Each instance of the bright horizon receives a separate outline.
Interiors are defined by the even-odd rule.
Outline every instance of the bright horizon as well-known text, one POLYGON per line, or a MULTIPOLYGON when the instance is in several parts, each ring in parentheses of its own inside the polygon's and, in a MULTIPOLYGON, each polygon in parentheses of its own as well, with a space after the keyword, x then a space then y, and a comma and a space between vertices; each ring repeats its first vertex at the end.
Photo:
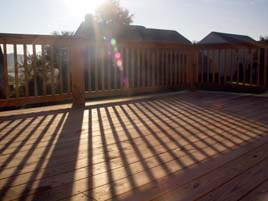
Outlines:
MULTIPOLYGON (((199 41, 212 31, 247 35, 257 40, 261 36, 268 36, 268 26, 266 26, 268 15, 266 11, 268 7, 268 1, 264 0, 227 0, 223 1, 209 0, 146 0, 146 2, 141 0, 121 0, 121 6, 128 9, 134 15, 133 24, 140 25, 150 28, 166 29, 175 30, 183 35, 191 41, 199 41)), ((50 34, 54 31, 75 31, 83 20, 86 13, 94 13, 94 9, 101 4, 104 0, 49 0, 45 1, 33 0, 18 1, 14 0, 9 0, 1 3, 3 9, 0 15, 1 26, 0 31, 2 33, 46 34, 50 34)))

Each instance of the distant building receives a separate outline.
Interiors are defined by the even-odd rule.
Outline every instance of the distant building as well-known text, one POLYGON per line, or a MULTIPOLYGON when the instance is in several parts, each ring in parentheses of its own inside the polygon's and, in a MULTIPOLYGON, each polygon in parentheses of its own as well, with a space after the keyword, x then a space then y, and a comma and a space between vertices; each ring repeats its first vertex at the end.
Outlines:
POLYGON ((252 43, 256 42, 255 40, 248 36, 244 35, 233 34, 227 33, 216 32, 212 32, 209 34, 201 40, 198 44, 226 44, 243 43, 252 43))
MULTIPOLYGON (((229 80, 230 78, 230 74, 233 74, 231 75, 234 81, 236 81, 237 75, 237 65, 239 65, 239 80, 242 81, 243 79, 243 64, 244 60, 243 55, 244 55, 244 51, 246 51, 246 56, 245 60, 246 66, 246 72, 247 80, 249 79, 250 57, 250 50, 247 48, 242 48, 244 49, 240 49, 240 56, 237 49, 233 51, 233 63, 231 64, 231 54, 229 50, 227 53, 227 67, 226 72, 229 80), (231 65, 232 65, 232 73, 230 73, 230 69, 229 71, 231 65), (238 59, 238 54, 239 56, 239 62, 238 59)), ((255 40, 248 36, 235 34, 216 32, 212 32, 209 34, 201 40, 198 44, 204 45, 219 44, 251 44, 256 42, 255 40)), ((218 62, 215 64, 212 62, 214 59, 212 54, 210 54, 209 59, 210 61, 208 65, 206 62, 206 66, 203 73, 207 74, 207 72, 208 68, 210 73, 211 72, 212 64, 214 65, 214 71, 216 75, 216 80, 219 72, 220 74, 221 79, 223 79, 224 73, 224 52, 222 51, 220 55, 221 62, 220 63, 220 68, 218 66, 218 62)), ((254 64, 253 71, 254 76, 256 73, 256 69, 254 64)), ((218 50, 215 50, 216 57, 217 59, 218 54, 218 50)), ((205 50, 204 54, 207 61, 207 53, 205 50)), ((210 75, 210 80, 211 78, 211 73, 210 75)))
MULTIPOLYGON (((176 31, 174 30, 167 30, 159 29, 145 28, 144 26, 128 25, 121 30, 117 36, 118 41, 119 40, 130 41, 138 41, 159 42, 174 42, 184 44, 191 44, 191 42, 185 37, 176 31)), ((99 38, 104 38, 102 37, 106 34, 103 34, 103 28, 101 27, 95 23, 92 15, 88 15, 85 17, 85 21, 81 23, 75 34, 75 35, 88 38, 94 39, 99 38)))

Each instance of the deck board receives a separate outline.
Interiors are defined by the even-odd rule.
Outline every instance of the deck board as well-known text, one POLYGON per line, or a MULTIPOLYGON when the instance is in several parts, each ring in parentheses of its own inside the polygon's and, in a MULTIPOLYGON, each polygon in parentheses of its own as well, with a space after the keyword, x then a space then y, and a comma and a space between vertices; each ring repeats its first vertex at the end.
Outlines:
POLYGON ((261 191, 267 186, 268 130, 268 97, 255 95, 199 91, 139 97, 92 103, 83 108, 72 108, 68 105, 28 109, 0 113, 0 200, 132 200, 213 200, 217 199, 226 200, 235 200, 258 197, 261 191))

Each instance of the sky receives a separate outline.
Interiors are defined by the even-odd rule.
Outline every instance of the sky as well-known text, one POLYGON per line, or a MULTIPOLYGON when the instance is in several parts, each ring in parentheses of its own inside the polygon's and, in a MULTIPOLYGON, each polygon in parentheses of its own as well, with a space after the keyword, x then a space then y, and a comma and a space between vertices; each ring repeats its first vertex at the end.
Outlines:
MULTIPOLYGON (((256 40, 261 36, 268 36, 268 0, 121 0, 122 7, 126 8, 134 15, 133 24, 140 25, 150 28, 155 28, 176 30, 191 41, 199 41, 212 31, 224 32, 229 33, 248 35, 256 40)), ((0 16, 0 33, 46 34, 50 34, 54 31, 75 31, 83 20, 86 13, 94 13, 94 9, 104 0, 0 0, 1 9, 0 16)))

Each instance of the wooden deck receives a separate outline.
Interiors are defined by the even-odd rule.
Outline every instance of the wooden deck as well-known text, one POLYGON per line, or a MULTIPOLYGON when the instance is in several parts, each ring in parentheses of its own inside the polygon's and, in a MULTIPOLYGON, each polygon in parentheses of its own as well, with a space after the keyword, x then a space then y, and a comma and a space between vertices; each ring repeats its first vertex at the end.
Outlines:
POLYGON ((89 105, 82 109, 72 109, 69 105, 38 108, 13 111, 0 113, 0 154, 0 200, 99 200, 149 200, 170 201, 211 200, 231 200, 268 201, 268 97, 263 96, 199 91, 201 92, 185 92, 145 98, 122 100, 118 102, 101 102, 89 105))

